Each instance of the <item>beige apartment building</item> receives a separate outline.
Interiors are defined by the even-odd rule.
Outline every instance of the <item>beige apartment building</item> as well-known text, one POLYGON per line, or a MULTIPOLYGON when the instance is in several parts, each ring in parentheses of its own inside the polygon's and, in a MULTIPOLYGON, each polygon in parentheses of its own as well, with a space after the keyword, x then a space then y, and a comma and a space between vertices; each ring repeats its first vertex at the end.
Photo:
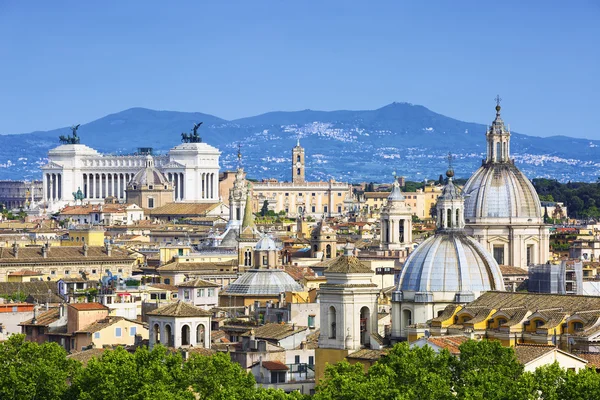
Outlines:
MULTIPOLYGON (((431 218, 430 211, 433 205, 434 207, 441 192, 442 186, 428 185, 423 189, 419 189, 415 192, 403 192, 405 199, 405 204, 412 209, 414 215, 423 220, 431 218)), ((387 203, 387 199, 390 193, 386 191, 387 192, 365 192, 363 207, 367 206, 369 212, 378 211, 387 203)))

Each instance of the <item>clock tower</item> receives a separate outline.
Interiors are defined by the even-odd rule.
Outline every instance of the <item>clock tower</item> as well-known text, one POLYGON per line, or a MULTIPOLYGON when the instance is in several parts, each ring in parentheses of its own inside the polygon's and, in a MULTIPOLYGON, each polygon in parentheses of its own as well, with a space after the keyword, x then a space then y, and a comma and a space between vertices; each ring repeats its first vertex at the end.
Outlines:
POLYGON ((297 144, 292 151, 292 183, 305 183, 305 156, 304 149, 300 145, 298 138, 297 144))

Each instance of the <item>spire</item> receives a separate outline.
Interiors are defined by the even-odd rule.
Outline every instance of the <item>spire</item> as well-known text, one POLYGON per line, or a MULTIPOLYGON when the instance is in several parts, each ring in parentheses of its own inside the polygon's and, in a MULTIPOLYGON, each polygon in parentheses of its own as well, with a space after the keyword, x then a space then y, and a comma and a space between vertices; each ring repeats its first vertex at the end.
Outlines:
POLYGON ((298 135, 297 141, 297 145, 295 146, 300 147, 300 143, 299 139, 300 139, 298 135))
POLYGON ((251 191, 250 185, 248 184, 247 198, 245 206, 243 219, 240 234, 248 234, 252 235, 255 227, 254 216, 252 212, 251 191))

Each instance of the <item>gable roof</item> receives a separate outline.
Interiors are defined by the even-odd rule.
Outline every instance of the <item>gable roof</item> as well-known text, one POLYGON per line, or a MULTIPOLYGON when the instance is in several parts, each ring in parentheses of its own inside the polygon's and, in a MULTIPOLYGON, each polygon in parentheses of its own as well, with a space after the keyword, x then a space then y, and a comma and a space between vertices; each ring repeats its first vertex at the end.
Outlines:
POLYGON ((209 312, 191 305, 180 300, 175 303, 172 303, 158 308, 152 311, 147 313, 147 315, 152 316, 161 316, 184 317, 203 317, 212 316, 212 313, 209 312))
POLYGON ((323 272, 328 273, 374 273, 371 269, 362 263, 357 257, 343 255, 336 258, 334 262, 328 266, 328 268, 323 272))
POLYGON ((186 281, 176 286, 179 287, 188 287, 195 288, 214 287, 219 287, 219 285, 215 283, 211 282, 198 278, 195 279, 186 281))
POLYGON ((109 310, 109 308, 108 307, 96 302, 92 302, 90 303, 68 303, 68 306, 75 309, 76 310, 81 311, 102 310, 109 310))
POLYGON ((281 340, 307 329, 307 326, 298 326, 287 324, 268 323, 254 329, 254 336, 258 339, 277 340, 281 340))
POLYGON ((283 363, 279 361, 262 361, 262 366, 268 370, 273 371, 285 371, 289 370, 289 367, 288 367, 283 363))
POLYGON ((219 203, 171 203, 149 210, 148 213, 153 216, 203 216, 218 206, 219 206, 219 203))

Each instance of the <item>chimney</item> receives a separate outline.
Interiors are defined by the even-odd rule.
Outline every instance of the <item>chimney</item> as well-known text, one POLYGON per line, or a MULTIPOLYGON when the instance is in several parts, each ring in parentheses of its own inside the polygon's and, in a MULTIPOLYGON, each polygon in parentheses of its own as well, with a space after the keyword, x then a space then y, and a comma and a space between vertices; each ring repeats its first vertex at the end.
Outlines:
POLYGON ((32 325, 33 324, 37 324, 38 310, 37 304, 34 304, 33 311, 32 325))
POLYGON ((109 258, 112 254, 112 245, 111 245, 107 243, 105 246, 106 250, 106 253, 109 258))
POLYGON ((83 253, 84 257, 87 257, 88 255, 88 246, 86 242, 83 246, 83 253))
POLYGON ((43 258, 47 258, 48 256, 48 245, 46 242, 46 244, 42 246, 41 251, 42 249, 42 256, 43 258))
POLYGON ((262 356, 259 356, 259 363, 261 369, 263 366, 262 356))
POLYGON ((19 248, 19 247, 16 242, 13 245, 13 251, 15 258, 18 258, 19 248))

